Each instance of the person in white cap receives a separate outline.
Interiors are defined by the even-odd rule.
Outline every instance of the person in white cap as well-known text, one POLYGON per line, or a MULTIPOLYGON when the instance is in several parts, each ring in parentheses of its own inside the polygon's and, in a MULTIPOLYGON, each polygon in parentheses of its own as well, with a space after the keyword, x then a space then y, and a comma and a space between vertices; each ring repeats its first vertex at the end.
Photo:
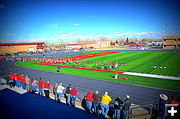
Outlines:
POLYGON ((164 94, 160 94, 159 107, 159 118, 161 119, 165 119, 165 104, 168 104, 169 100, 168 102, 168 97, 164 94))
POLYGON ((65 89, 62 85, 62 83, 59 83, 57 89, 57 98, 59 103, 61 100, 61 98, 63 94, 64 89, 65 89))
POLYGON ((111 100, 112 100, 110 96, 108 96, 108 92, 104 92, 106 93, 102 96, 102 100, 100 105, 101 107, 102 112, 101 112, 103 116, 108 117, 108 114, 107 116, 109 109, 109 104, 111 100))
POLYGON ((125 101, 124 99, 123 108, 123 115, 124 119, 126 119, 127 115, 128 115, 129 109, 131 105, 131 102, 130 97, 131 96, 127 95, 125 101))

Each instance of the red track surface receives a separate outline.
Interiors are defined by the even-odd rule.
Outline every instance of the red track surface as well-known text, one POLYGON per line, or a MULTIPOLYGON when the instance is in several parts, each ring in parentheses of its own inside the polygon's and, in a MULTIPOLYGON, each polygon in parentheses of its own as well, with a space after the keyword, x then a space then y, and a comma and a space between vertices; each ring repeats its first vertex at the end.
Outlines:
MULTIPOLYGON (((89 57, 94 57, 104 55, 116 53, 120 53, 118 52, 102 52, 104 53, 99 53, 84 55, 71 57, 58 59, 59 60, 73 59, 71 60, 73 61, 82 59, 91 58, 89 57)), ((67 66, 59 65, 62 67, 72 68, 77 69, 91 70, 95 71, 108 72, 116 73, 117 72, 120 74, 124 73, 125 72, 118 71, 103 70, 97 69, 87 68, 79 67, 67 66)), ((39 62, 35 63, 32 64, 36 64, 43 65, 54 66, 59 66, 57 64, 53 63, 54 64, 39 62)))

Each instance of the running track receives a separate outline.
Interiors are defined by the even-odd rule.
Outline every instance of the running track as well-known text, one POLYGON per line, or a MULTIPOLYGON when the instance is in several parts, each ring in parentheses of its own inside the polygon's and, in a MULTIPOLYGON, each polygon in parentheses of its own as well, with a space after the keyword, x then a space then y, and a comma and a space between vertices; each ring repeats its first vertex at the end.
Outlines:
POLYGON ((132 98, 132 103, 140 105, 152 104, 153 103, 158 102, 159 98, 159 94, 163 93, 169 96, 169 97, 174 96, 175 96, 177 100, 180 100, 180 92, 163 90, 159 89, 149 88, 140 86, 136 86, 127 84, 123 84, 114 82, 110 82, 102 80, 100 80, 89 78, 82 77, 69 75, 65 74, 56 73, 44 71, 33 69, 29 69, 21 67, 16 66, 14 63, 15 62, 4 62, 0 61, 0 75, 7 75, 11 72, 15 72, 19 74, 28 74, 30 78, 40 78, 40 77, 44 80, 49 80, 51 84, 51 88, 54 82, 62 82, 65 87, 69 84, 70 84, 77 87, 78 92, 79 90, 78 94, 82 94, 85 95, 88 91, 88 90, 92 89, 93 91, 98 90, 99 90, 101 96, 104 93, 102 92, 108 91, 110 96, 114 99, 117 95, 121 96, 122 100, 123 98, 124 100, 126 95, 130 95, 132 98))

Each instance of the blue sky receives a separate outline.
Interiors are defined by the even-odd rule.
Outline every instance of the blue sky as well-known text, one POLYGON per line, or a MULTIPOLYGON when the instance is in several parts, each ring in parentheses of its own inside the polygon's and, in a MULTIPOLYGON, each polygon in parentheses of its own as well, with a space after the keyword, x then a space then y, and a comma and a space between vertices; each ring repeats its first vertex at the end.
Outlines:
POLYGON ((45 42, 49 42, 72 41, 81 40, 116 39, 122 39, 127 37, 134 38, 162 38, 165 34, 165 25, 167 24, 168 35, 180 35, 180 15, 178 12, 180 8, 177 0, 1 0, 0 5, 0 38, 1 42, 37 42, 41 41, 45 42))

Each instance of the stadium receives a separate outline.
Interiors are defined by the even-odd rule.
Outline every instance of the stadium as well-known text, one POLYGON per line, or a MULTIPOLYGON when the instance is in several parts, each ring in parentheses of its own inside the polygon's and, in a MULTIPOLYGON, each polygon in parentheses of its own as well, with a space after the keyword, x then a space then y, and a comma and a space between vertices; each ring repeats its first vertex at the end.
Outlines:
MULTIPOLYGON (((146 19, 150 25, 143 25, 139 28, 132 25, 128 18, 123 21, 121 17, 113 16, 114 11, 121 9, 113 3, 121 5, 118 1, 113 0, 103 4, 99 4, 103 1, 86 1, 87 3, 78 0, 77 3, 81 3, 79 7, 71 3, 57 1, 52 3, 47 1, 42 4, 47 7, 41 6, 42 1, 35 4, 31 2, 27 3, 20 1, 18 2, 28 7, 20 7, 18 3, 12 1, 9 5, 4 0, 0 5, 0 11, 3 15, 10 12, 15 5, 19 6, 17 10, 15 16, 11 16, 4 17, 1 24, 3 29, 0 33, 0 97, 1 113, 0 117, 4 119, 35 119, 39 118, 48 119, 105 119, 159 119, 172 118, 172 114, 175 119, 179 117, 180 87, 180 36, 179 27, 174 27, 169 29, 166 23, 164 32, 161 27, 151 27, 156 24, 146 19), (82 14, 78 18, 68 12, 73 12, 65 5, 70 5, 78 13, 82 14), (108 17, 93 15, 97 12, 104 13, 111 13, 113 21, 108 17), (25 21, 21 23, 17 20, 16 15, 27 16, 27 18, 21 18, 25 21), (97 20, 88 20, 81 16, 87 13, 93 18, 97 20), (83 25, 69 21, 70 18, 81 22, 83 25), (104 8, 109 6, 113 11, 109 11, 104 8), (102 6, 104 11, 99 10, 99 6, 102 6), (116 18, 124 23, 119 24, 116 18), (124 29, 117 32, 112 30, 124 29), (150 29, 157 29, 155 33, 150 29), (172 107, 175 112, 171 113, 172 107), (8 18, 15 18, 13 21, 8 18), (67 15, 74 16, 69 18, 67 15), (29 12, 30 9, 35 12, 29 12), (89 13, 89 9, 93 10, 89 13), (144 32, 147 28, 148 32, 144 32), (95 11, 90 8, 95 8, 95 11), (85 9, 86 12, 81 12, 85 9), (58 21, 54 22, 55 18, 58 21), (144 31, 143 26, 146 26, 144 31), (103 20, 103 18, 110 21, 103 20), (110 26, 107 25, 112 22, 110 26)), ((132 12, 143 12, 138 9, 130 6, 138 11, 131 10, 127 13, 133 15, 132 12)), ((139 7, 147 3, 141 2, 137 2, 139 7)), ((122 0, 124 5, 122 10, 127 3, 122 0)), ((162 5, 169 5, 170 1, 162 5)), ((164 9, 160 3, 158 7, 164 9)), ((135 20, 134 25, 140 23, 135 20)), ((165 23, 164 19, 157 17, 165 23)), ((152 1, 148 4, 154 5, 152 1)), ((168 23, 172 23, 171 19, 168 23)), ((169 24, 173 26, 178 25, 169 24)))

